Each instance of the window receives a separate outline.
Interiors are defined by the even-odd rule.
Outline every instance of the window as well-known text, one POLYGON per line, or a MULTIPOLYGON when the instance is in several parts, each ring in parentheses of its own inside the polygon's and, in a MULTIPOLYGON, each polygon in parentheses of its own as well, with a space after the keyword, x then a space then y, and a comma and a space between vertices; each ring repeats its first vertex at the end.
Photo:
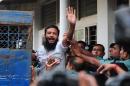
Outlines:
POLYGON ((5 48, 18 49, 16 48, 21 49, 26 49, 27 45, 28 31, 29 30, 28 26, 23 26, 9 25, 0 25, 0 48, 5 48))
POLYGON ((79 0, 79 18, 86 17, 84 16, 89 16, 97 13, 97 0, 79 0))
POLYGON ((85 40, 88 45, 93 45, 97 43, 97 27, 95 26, 89 26, 91 27, 86 27, 85 30, 85 40))
POLYGON ((84 29, 80 29, 75 31, 75 35, 74 36, 76 40, 84 40, 84 29))
POLYGON ((48 4, 42 6, 42 24, 41 22, 42 25, 40 26, 44 27, 49 25, 56 24, 59 22, 59 0, 52 2, 48 4))

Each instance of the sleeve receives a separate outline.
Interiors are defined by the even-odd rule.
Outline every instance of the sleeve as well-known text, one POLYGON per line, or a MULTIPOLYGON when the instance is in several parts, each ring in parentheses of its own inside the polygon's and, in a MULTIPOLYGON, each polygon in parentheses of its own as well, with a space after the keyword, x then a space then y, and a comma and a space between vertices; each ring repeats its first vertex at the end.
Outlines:
POLYGON ((58 44, 60 47, 62 51, 66 51, 68 48, 69 47, 65 47, 62 42, 63 41, 59 41, 58 44))

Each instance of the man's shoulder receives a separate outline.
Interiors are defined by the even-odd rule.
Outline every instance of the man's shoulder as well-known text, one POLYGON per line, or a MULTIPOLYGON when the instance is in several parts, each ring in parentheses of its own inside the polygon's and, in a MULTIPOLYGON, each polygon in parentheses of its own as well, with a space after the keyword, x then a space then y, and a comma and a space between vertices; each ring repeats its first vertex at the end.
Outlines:
POLYGON ((45 51, 45 49, 43 45, 40 45, 37 50, 38 51, 45 51))
POLYGON ((112 59, 104 58, 106 59, 101 59, 99 60, 101 64, 108 64, 114 61, 112 59))
POLYGON ((67 48, 66 46, 65 48, 62 42, 63 41, 58 41, 57 45, 56 46, 57 49, 62 50, 66 50, 67 48))

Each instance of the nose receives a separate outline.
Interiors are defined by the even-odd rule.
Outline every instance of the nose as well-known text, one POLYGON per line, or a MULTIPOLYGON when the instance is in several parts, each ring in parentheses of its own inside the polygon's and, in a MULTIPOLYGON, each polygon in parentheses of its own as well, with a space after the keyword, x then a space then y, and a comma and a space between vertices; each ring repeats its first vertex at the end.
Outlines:
POLYGON ((55 35, 52 33, 49 35, 52 37, 55 35))

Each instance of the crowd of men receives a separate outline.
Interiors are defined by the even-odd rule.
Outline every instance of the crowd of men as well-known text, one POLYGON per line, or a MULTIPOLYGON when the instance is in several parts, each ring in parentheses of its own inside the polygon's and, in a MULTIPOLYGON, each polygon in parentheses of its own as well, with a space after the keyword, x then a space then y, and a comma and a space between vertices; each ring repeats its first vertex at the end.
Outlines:
MULTIPOLYGON (((76 18, 75 11, 72 7, 68 7, 67 12, 67 17, 69 24, 69 31, 64 34, 63 36, 63 40, 61 42, 59 39, 59 35, 60 31, 58 27, 54 25, 47 26, 45 29, 44 34, 42 41, 42 47, 41 45, 37 51, 38 52, 33 51, 32 56, 32 83, 31 85, 38 86, 130 86, 129 82, 130 78, 129 74, 126 73, 130 71, 130 57, 129 46, 124 45, 125 43, 123 42, 118 41, 114 43, 111 43, 109 47, 109 54, 110 56, 106 58, 105 55, 105 47, 101 44, 97 44, 93 45, 92 49, 88 49, 84 48, 89 46, 83 41, 78 41, 73 38, 74 30, 75 32, 76 18), (113 78, 110 77, 115 77, 113 78), (123 77, 121 78, 118 77, 123 77), (34 84, 36 81, 35 85, 34 84)), ((129 44, 126 40, 126 45, 127 44, 129 44)), ((129 35, 127 38, 130 37, 129 35)))

